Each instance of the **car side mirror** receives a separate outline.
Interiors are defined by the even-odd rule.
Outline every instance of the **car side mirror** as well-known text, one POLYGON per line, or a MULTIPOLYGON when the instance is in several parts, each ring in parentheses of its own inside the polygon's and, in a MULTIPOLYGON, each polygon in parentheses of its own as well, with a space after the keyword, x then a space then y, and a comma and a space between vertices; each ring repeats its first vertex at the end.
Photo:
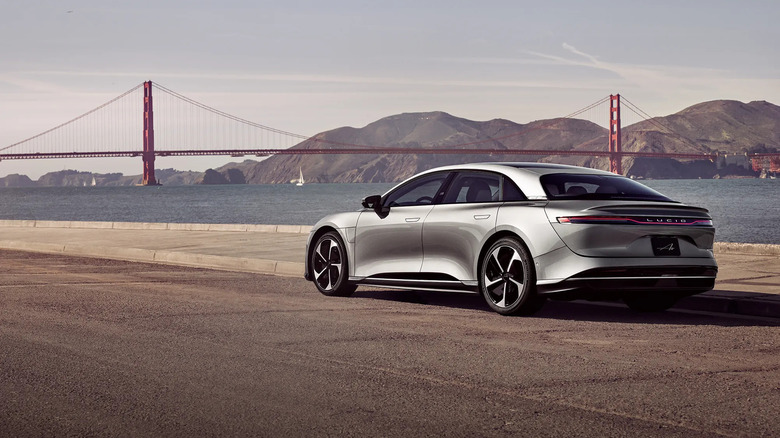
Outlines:
POLYGON ((372 209, 376 209, 377 204, 381 204, 381 195, 374 195, 366 197, 362 200, 362 206, 365 208, 372 209))
POLYGON ((377 215, 381 218, 387 217, 387 209, 384 209, 381 202, 381 195, 374 195, 366 197, 362 200, 362 207, 369 209, 373 209, 377 215))

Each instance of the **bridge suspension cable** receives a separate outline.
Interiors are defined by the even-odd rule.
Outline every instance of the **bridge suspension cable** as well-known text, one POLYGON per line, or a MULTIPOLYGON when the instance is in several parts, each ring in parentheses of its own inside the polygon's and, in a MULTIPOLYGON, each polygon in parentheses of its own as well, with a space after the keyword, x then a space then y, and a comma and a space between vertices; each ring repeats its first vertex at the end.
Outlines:
POLYGON ((244 149, 282 149, 291 147, 308 137, 257 123, 225 112, 185 96, 162 85, 154 83, 155 94, 154 98, 155 128, 155 149, 163 151, 244 149))
POLYGON ((290 132, 270 127, 235 116, 194 100, 174 91, 156 82, 154 82, 155 89, 162 91, 167 94, 189 104, 214 114, 243 124, 271 132, 287 136, 302 139, 310 138, 307 136, 290 132))
MULTIPOLYGON (((63 152, 68 148, 62 146, 68 143, 79 142, 81 147, 92 145, 94 150, 100 147, 104 149, 109 146, 104 138, 95 134, 94 130, 87 132, 79 130, 75 125, 92 125, 93 128, 99 125, 104 129, 108 128, 112 134, 108 139, 108 143, 115 144, 120 142, 129 147, 128 134, 132 133, 136 138, 135 144, 140 137, 140 128, 129 131, 126 125, 127 117, 118 118, 107 109, 113 109, 115 113, 121 112, 123 116, 129 113, 129 106, 135 107, 136 114, 140 113, 140 98, 131 99, 127 97, 136 94, 143 88, 143 82, 103 104, 70 120, 38 134, 10 145, 0 148, 0 152, 14 148, 27 147, 31 153, 40 152, 63 152)), ((135 120, 137 125, 139 121, 136 116, 135 120)))
MULTIPOLYGON (((648 122, 659 129, 661 132, 665 132, 680 139, 690 147, 701 150, 702 146, 690 138, 679 133, 670 127, 664 124, 657 118, 651 116, 643 110, 623 96, 621 96, 625 107, 638 116, 644 121, 648 122)), ((707 158, 703 156, 702 158, 707 158)))
POLYGON ((610 96, 605 96, 605 97, 587 106, 568 115, 561 117, 564 118, 573 118, 595 108, 609 101, 610 101, 610 96))
MULTIPOLYGON (((154 87, 158 92, 155 97, 156 149, 162 151, 231 150, 286 149, 304 140, 337 147, 373 149, 386 149, 389 145, 369 145, 335 141, 298 134, 264 125, 233 115, 192 99, 155 82, 154 87)), ((141 150, 143 103, 141 93, 145 84, 141 83, 103 104, 66 122, 26 139, 1 148, 0 152, 7 151, 5 155, 19 155, 30 159, 35 154, 50 156, 96 156, 100 153, 128 155, 141 150)), ((456 144, 447 144, 447 148, 456 149, 518 137, 537 130, 550 129, 562 119, 574 118, 595 108, 609 100, 608 96, 563 117, 536 124, 528 124, 524 129, 505 135, 456 144)))

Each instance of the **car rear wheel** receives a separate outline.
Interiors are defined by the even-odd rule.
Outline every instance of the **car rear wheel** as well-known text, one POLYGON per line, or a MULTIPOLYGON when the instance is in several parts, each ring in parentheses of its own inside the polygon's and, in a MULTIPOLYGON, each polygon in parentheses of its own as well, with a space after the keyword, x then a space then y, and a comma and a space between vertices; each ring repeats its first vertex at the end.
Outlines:
POLYGON ((338 233, 331 231, 322 235, 317 241, 311 253, 310 267, 312 267, 313 281, 320 292, 325 295, 332 296, 350 296, 355 290, 357 286, 348 282, 348 268, 345 247, 338 233))
POLYGON ((523 245, 515 239, 506 237, 500 239, 488 248, 483 257, 480 270, 479 284, 481 293, 489 306, 495 311, 503 315, 529 315, 535 313, 543 306, 545 299, 535 294, 535 272, 528 252, 523 245))
POLYGON ((659 312, 664 311, 674 306, 678 300, 678 296, 670 293, 659 292, 657 293, 640 293, 623 297, 623 300, 630 309, 637 312, 659 312))

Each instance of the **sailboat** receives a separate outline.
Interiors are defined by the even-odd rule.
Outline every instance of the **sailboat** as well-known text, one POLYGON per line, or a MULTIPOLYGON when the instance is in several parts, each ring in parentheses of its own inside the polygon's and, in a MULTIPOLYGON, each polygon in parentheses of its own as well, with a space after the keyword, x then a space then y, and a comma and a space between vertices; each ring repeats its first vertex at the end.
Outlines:
POLYGON ((302 172, 302 168, 299 167, 299 178, 297 184, 296 182, 296 186, 300 186, 304 185, 305 182, 304 179, 302 172))

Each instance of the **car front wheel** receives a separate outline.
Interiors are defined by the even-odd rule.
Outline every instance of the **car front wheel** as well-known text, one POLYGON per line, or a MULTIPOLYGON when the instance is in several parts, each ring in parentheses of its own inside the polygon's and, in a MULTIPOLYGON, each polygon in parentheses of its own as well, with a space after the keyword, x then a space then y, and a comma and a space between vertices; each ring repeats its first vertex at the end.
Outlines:
POLYGON ((543 306, 545 299, 535 294, 535 272, 528 252, 523 245, 515 239, 507 237, 500 239, 488 248, 483 257, 480 270, 479 284, 481 293, 489 306, 495 311, 503 315, 529 315, 535 313, 543 306))
POLYGON ((350 296, 355 290, 357 286, 348 282, 348 268, 345 247, 338 233, 331 231, 322 235, 317 241, 311 253, 310 266, 312 267, 313 281, 320 292, 325 295, 330 296, 350 296))

